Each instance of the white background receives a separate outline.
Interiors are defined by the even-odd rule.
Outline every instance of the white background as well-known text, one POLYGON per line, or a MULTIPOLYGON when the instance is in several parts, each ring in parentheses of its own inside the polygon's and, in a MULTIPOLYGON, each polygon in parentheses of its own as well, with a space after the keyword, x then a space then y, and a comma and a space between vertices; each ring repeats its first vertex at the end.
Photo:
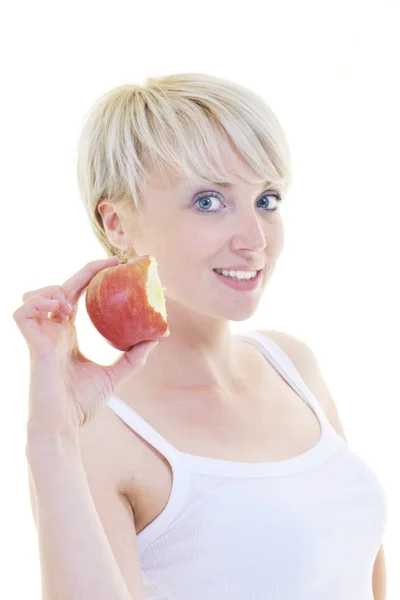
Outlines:
MULTIPOLYGON (((40 580, 36 536, 30 509, 24 451, 29 369, 27 346, 11 317, 24 291, 62 282, 90 260, 106 256, 91 231, 78 194, 75 177, 76 145, 83 117, 90 104, 110 88, 128 82, 141 82, 145 77, 177 72, 206 72, 235 80, 261 93, 283 123, 292 151, 295 180, 283 210, 287 245, 255 316, 245 323, 232 323, 232 332, 261 328, 281 329, 306 341, 316 354, 340 412, 349 443, 376 472, 388 496, 390 516, 385 540, 389 600, 400 598, 400 582, 397 559, 400 553, 399 426, 399 237, 400 35, 399 1, 382 0, 338 0, 333 3, 310 0, 249 1, 145 2, 71 0, 67 3, 38 1, 10 3, 3 9, 1 41, 2 70, 1 117, 2 172, 1 183, 1 384, 1 553, 3 557, 0 597, 40 599, 40 580)), ((77 325, 81 347, 94 360, 110 364, 118 353, 104 342, 89 324, 82 301, 77 325)))

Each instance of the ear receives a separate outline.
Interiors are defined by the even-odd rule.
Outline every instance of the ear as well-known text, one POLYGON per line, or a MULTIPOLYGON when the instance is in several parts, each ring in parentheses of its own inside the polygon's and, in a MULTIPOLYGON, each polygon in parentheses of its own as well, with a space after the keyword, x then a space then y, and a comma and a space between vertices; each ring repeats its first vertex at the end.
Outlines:
POLYGON ((107 234, 115 235, 121 235, 123 232, 122 221, 120 213, 117 206, 113 203, 109 201, 105 200, 101 200, 98 204, 97 209, 102 218, 104 228, 107 234))
POLYGON ((129 231, 127 226, 128 222, 122 208, 115 203, 108 200, 101 200, 98 204, 97 208, 99 213, 101 216, 104 230, 108 238, 112 245, 126 252, 129 247, 129 231))

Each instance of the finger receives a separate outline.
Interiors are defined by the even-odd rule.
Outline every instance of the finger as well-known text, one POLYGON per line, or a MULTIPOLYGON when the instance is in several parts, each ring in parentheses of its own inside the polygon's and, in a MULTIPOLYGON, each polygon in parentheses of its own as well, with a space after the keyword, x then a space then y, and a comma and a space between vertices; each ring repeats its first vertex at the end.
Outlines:
POLYGON ((136 344, 133 348, 126 352, 111 365, 112 366, 104 367, 111 380, 114 392, 129 378, 143 367, 147 360, 149 353, 157 346, 158 342, 153 340, 136 344))
POLYGON ((73 307, 72 308, 68 306, 68 300, 64 291, 59 285, 53 285, 24 293, 22 298, 24 302, 28 302, 32 298, 36 296, 59 300, 60 304, 61 310, 57 307, 58 310, 53 311, 49 317, 50 320, 57 318, 65 321, 74 314, 73 307))
POLYGON ((58 307, 48 315, 48 319, 52 321, 57 320, 64 322, 68 320, 74 322, 76 317, 76 306, 74 310, 67 300, 61 300, 58 307))
POLYGON ((30 351, 31 355, 53 355, 54 349, 43 334, 41 323, 46 319, 49 312, 57 310, 62 310, 62 302, 56 299, 52 299, 36 296, 29 300, 14 312, 13 316, 19 329, 26 341, 30 351))
POLYGON ((117 255, 109 258, 90 262, 84 267, 76 273, 61 286, 67 298, 75 308, 80 298, 81 297, 91 280, 97 273, 106 268, 118 265, 119 261, 117 255))
POLYGON ((78 301, 88 284, 95 274, 105 268, 119 264, 118 257, 114 256, 106 259, 91 262, 75 274, 61 286, 60 285, 48 286, 35 290, 30 291, 23 294, 23 301, 26 302, 34 296, 44 296, 48 298, 61 300, 63 303, 64 311, 55 311, 50 317, 50 319, 61 318, 61 312, 68 315, 70 320, 74 323, 77 315, 78 301), (72 307, 71 309, 68 304, 72 307))
POLYGON ((22 334, 23 334, 27 341, 35 341, 35 336, 39 330, 40 322, 47 317, 49 312, 61 309, 59 300, 45 298, 38 296, 33 297, 14 312, 13 317, 22 334))
POLYGON ((24 293, 22 297, 23 302, 25 302, 34 296, 42 296, 48 298, 56 298, 61 299, 65 297, 65 295, 60 285, 53 285, 51 286, 47 286, 40 288, 36 290, 32 290, 24 293))
POLYGON ((47 313, 55 310, 60 305, 60 301, 58 299, 46 298, 39 296, 33 296, 16 311, 15 311, 13 315, 14 319, 18 322, 29 319, 31 320, 36 318, 40 313, 45 311, 47 315, 47 313))

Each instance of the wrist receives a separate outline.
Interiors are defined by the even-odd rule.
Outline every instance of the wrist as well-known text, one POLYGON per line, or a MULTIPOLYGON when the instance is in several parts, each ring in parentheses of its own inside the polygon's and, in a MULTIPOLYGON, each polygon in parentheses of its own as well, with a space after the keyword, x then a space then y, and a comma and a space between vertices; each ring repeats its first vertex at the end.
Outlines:
POLYGON ((68 457, 81 460, 79 430, 68 426, 62 429, 61 428, 56 431, 47 431, 28 423, 27 428, 27 434, 25 452, 28 463, 33 467, 41 464, 43 460, 50 459, 60 460, 68 457))

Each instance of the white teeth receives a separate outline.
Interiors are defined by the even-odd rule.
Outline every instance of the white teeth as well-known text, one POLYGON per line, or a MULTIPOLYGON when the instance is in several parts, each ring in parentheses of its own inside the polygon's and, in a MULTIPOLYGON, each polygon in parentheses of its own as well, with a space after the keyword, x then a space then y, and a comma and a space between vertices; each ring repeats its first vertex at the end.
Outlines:
POLYGON ((257 275, 257 271, 239 271, 229 270, 219 269, 215 269, 216 272, 225 276, 230 277, 236 279, 249 280, 253 278, 257 275))

